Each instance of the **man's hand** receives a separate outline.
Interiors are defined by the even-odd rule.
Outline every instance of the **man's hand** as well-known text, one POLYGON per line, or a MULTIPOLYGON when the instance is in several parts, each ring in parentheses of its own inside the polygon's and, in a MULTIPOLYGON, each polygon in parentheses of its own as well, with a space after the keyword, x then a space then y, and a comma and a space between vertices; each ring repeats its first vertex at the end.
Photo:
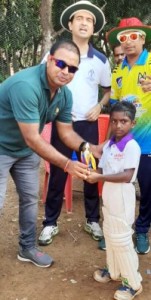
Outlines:
POLYGON ((101 108, 99 103, 96 105, 92 108, 90 109, 92 110, 88 110, 90 111, 86 114, 86 118, 88 122, 89 121, 92 122, 97 120, 100 114, 101 108))
POLYGON ((70 159, 68 163, 65 171, 72 175, 76 177, 78 177, 84 180, 86 180, 88 175, 90 174, 90 170, 89 170, 87 165, 82 163, 78 161, 74 161, 71 160, 70 159))
POLYGON ((103 105, 107 105, 108 103, 109 102, 111 89, 109 88, 102 88, 102 92, 103 96, 100 100, 95 106, 90 109, 86 115, 87 120, 92 122, 97 120, 101 112, 101 106, 103 105))
POLYGON ((146 92, 144 93, 149 92, 151 91, 151 76, 146 76, 146 79, 141 78, 140 81, 143 92, 146 92))

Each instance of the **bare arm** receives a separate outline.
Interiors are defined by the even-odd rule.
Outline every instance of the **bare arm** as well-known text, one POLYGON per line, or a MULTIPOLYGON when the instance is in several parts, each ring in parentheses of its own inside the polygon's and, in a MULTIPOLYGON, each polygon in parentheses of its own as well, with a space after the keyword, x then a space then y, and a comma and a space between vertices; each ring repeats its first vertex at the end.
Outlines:
POLYGON ((103 94, 103 96, 99 103, 101 103, 103 105, 107 105, 109 101, 110 98, 111 88, 102 88, 103 94))
POLYGON ((86 180, 90 183, 95 183, 99 181, 104 181, 102 182, 108 181, 106 182, 121 183, 129 183, 131 180, 135 169, 127 169, 123 171, 123 172, 115 174, 104 175, 97 172, 91 171, 89 176, 88 176, 86 180))
POLYGON ((89 111, 86 115, 88 121, 92 121, 92 122, 98 119, 99 115, 101 111, 101 107, 102 109, 103 105, 107 105, 109 101, 110 95, 110 90, 111 92, 110 88, 105 88, 107 89, 102 89, 103 91, 103 96, 99 103, 96 105, 90 110, 89 111))
POLYGON ((56 122, 56 124, 59 136, 63 143, 69 147, 70 148, 74 150, 78 151, 79 149, 80 144, 84 141, 82 137, 75 132, 71 123, 68 123, 56 122))
MULTIPOLYGON (((73 129, 72 124, 63 123, 59 122, 57 122, 57 131, 58 129, 59 136, 63 143, 67 145, 70 148, 77 151, 79 150, 79 146, 83 141, 83 140, 73 129)), ((104 143, 99 145, 94 145, 90 144, 90 150, 96 158, 100 158, 102 153, 102 148, 103 150, 104 143)))
MULTIPOLYGON (((19 127, 22 134, 27 145, 35 152, 44 159, 50 162, 55 165, 59 166, 60 168, 64 169, 68 160, 68 158, 63 155, 59 152, 51 145, 44 140, 39 133, 39 124, 30 124, 18 122, 19 127)), ((71 174, 83 178, 81 179, 85 179, 89 172, 87 169, 87 166, 79 162, 78 161, 74 162, 70 160, 66 169, 67 172, 71 174)), ((68 134, 63 135, 63 139, 65 138, 64 142, 66 142, 68 146, 73 146, 70 148, 75 149, 77 149, 80 144, 83 140, 83 139, 79 137, 75 138, 75 142, 72 138, 72 125, 70 129, 70 126, 69 126, 71 133, 66 133, 68 134)), ((65 128, 63 129, 63 127, 61 132, 67 130, 66 126, 60 125, 65 128)), ((60 123, 63 124, 65 123, 60 123)))

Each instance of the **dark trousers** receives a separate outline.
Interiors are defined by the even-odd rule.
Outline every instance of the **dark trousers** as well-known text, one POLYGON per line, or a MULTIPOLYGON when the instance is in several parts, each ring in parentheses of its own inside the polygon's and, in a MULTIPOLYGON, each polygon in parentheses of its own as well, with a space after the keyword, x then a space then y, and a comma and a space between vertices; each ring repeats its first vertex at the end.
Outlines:
POLYGON ((149 229, 151 222, 151 155, 141 155, 140 163, 138 173, 138 181, 140 188, 141 197, 140 202, 139 215, 136 221, 135 226, 136 233, 147 233, 149 229))
MULTIPOLYGON (((50 171, 50 176, 45 208, 45 219, 43 223, 44 226, 55 225, 60 214, 62 206, 63 201, 64 191, 67 175, 62 169, 51 164, 50 167, 51 173, 50 171)), ((87 220, 91 222, 98 222, 100 217, 99 210, 99 204, 98 184, 90 184, 84 181, 84 202, 87 220)), ((74 130, 87 141, 94 144, 98 144, 98 122, 79 121, 73 123, 74 130)), ((53 123, 52 130, 51 144, 60 152, 70 158, 72 157, 72 150, 66 147, 60 140, 57 131, 55 123, 53 123)), ((80 154, 77 152, 78 159, 80 154)))

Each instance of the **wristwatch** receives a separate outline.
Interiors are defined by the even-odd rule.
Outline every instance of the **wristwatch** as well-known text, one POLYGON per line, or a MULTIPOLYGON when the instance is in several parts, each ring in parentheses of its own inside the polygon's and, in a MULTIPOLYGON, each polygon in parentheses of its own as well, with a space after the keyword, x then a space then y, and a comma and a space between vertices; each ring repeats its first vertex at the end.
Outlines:
POLYGON ((100 105, 100 109, 102 109, 99 111, 103 111, 102 110, 104 107, 104 106, 101 102, 101 101, 97 103, 100 105))

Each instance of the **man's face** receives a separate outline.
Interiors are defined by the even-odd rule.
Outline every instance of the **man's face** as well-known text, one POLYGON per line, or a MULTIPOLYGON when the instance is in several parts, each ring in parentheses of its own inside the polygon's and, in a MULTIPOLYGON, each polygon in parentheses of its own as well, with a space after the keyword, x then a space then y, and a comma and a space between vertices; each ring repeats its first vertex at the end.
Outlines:
POLYGON ((70 72, 70 68, 67 66, 78 67, 79 63, 79 58, 78 54, 72 51, 65 48, 60 48, 56 50, 53 56, 49 55, 47 61, 47 76, 50 87, 56 89, 69 83, 73 78, 75 73, 70 72), (57 60, 59 60, 63 61, 63 65, 65 62, 66 67, 64 68, 57 66, 57 60))
POLYGON ((125 55, 121 46, 120 45, 115 47, 113 52, 115 64, 119 65, 123 60, 125 56, 125 55))
POLYGON ((122 33, 119 37, 122 41, 122 42, 120 41, 122 49, 126 56, 137 56, 141 53, 143 49, 143 45, 145 44, 145 36, 140 34, 139 31, 133 30, 135 31, 131 31, 125 30, 127 31, 123 32, 122 33), (133 37, 134 37, 137 33, 137 38, 135 39, 130 38, 133 37), (122 40, 121 38, 122 35, 122 40), (124 43, 123 41, 124 39, 124 43))
POLYGON ((94 19, 92 15, 88 12, 84 11, 80 11, 76 13, 75 13, 72 21, 69 22, 69 28, 72 33, 73 37, 83 38, 84 39, 88 39, 93 35, 94 27, 94 19))

